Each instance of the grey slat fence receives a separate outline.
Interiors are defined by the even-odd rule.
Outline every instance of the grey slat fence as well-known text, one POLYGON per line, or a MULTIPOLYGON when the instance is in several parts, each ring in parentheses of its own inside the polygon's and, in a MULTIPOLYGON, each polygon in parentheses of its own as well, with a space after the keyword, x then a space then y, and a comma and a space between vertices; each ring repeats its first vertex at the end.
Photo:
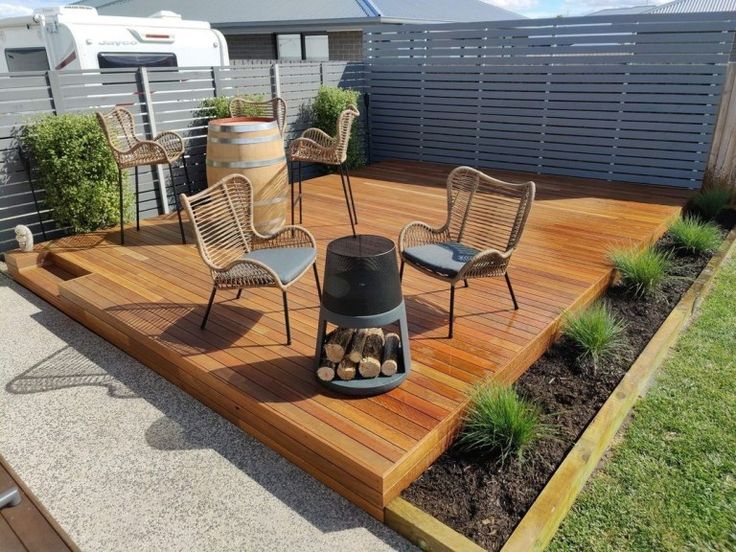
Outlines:
POLYGON ((364 32, 370 94, 371 158, 397 158, 665 185, 699 187, 706 166, 736 24, 736 13, 644 15, 428 25, 382 26, 364 32))
MULTIPOLYGON (((137 133, 150 137, 156 131, 172 130, 181 133, 185 139, 192 180, 202 185, 205 181, 205 159, 207 122, 211 115, 201 110, 201 102, 210 97, 243 94, 281 95, 288 103, 286 142, 310 125, 309 108, 321 84, 334 85, 365 91, 364 64, 351 62, 279 62, 264 60, 238 60, 228 67, 163 68, 139 70, 58 71, 0 74, 0 221, 0 252, 16 246, 13 229, 18 223, 30 226, 37 240, 42 240, 41 223, 49 239, 63 233, 44 204, 44 191, 36 189, 43 223, 39 222, 26 172, 19 156, 17 136, 22 126, 35 116, 56 113, 104 111, 120 105, 129 109, 136 116, 137 133)), ((171 193, 162 202, 159 183, 162 176, 168 180, 168 172, 146 168, 140 170, 142 217, 154 216, 174 205, 171 193)), ((182 168, 175 169, 178 192, 186 191, 182 168)))

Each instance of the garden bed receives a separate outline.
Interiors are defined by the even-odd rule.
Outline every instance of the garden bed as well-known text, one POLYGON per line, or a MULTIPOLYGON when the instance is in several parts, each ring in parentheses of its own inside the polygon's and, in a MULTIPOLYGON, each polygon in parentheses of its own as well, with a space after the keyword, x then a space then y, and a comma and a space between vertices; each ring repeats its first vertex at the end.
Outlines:
MULTIPOLYGON (((545 413, 546 421, 554 426, 554 439, 543 439, 532 448, 522 463, 513 459, 501 466, 492 462, 477 462, 453 446, 403 493, 404 498, 489 550, 500 549, 581 434, 665 319, 711 258, 711 254, 694 255, 679 253, 673 256, 668 278, 658 292, 652 297, 635 297, 616 286, 610 287, 605 297, 613 313, 626 322, 625 339, 626 347, 600 365, 596 372, 578 360, 578 349, 564 336, 516 382, 519 394, 538 403, 545 413)), ((736 217, 730 210, 718 220, 725 232, 733 227, 736 217)), ((670 236, 666 234, 657 244, 658 248, 669 249, 672 244, 670 236)))

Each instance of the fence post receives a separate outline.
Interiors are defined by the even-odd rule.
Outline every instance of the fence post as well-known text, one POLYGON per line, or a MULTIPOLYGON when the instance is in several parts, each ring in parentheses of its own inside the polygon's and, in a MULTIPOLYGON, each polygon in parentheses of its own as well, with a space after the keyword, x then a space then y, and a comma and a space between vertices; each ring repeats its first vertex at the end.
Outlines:
POLYGON ((272 88, 274 97, 281 97, 280 67, 278 63, 274 63, 272 66, 272 88))
MULTIPOLYGON (((139 67, 138 72, 139 85, 142 96, 142 104, 144 105, 149 124, 149 139, 153 139, 158 134, 156 124, 148 77, 148 72, 146 67, 139 67)), ((162 165, 158 164, 156 167, 156 172, 158 181, 158 185, 164 214, 169 214, 170 212, 164 177, 164 173, 162 165)), ((172 188, 175 192, 172 181, 172 188)))
POLYGON ((54 111, 56 115, 63 113, 65 110, 62 91, 57 70, 50 70, 46 72, 46 79, 49 86, 51 97, 54 107, 54 111))
POLYGON ((212 79, 213 83, 214 97, 218 97, 220 93, 221 89, 221 81, 220 68, 216 66, 212 66, 212 79))

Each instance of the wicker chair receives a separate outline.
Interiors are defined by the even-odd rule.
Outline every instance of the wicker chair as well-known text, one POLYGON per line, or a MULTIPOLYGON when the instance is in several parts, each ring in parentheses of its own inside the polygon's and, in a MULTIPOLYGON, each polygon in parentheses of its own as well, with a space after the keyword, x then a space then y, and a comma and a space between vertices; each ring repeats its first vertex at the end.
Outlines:
POLYGON ((292 141, 289 146, 289 156, 292 178, 295 173, 292 166, 297 163, 298 187, 298 196, 295 201, 293 181, 291 190, 292 210, 292 225, 294 222, 294 209, 297 202, 299 206, 299 222, 302 222, 302 179, 301 166, 303 162, 324 164, 339 167, 343 190, 349 214, 352 231, 355 236, 355 226, 358 222, 348 169, 345 163, 347 156, 347 149, 353 122, 360 114, 356 107, 351 105, 339 115, 337 123, 337 133, 334 138, 317 128, 310 128, 304 131, 300 137, 292 141))
POLYGON ((450 284, 449 338, 453 335, 455 285, 462 280, 467 288, 469 279, 504 275, 515 310, 518 306, 507 270, 509 262, 521 236, 536 193, 534 182, 515 184, 498 180, 469 167, 458 167, 449 174, 447 182, 448 215, 445 224, 437 229, 422 222, 411 222, 402 229, 399 238, 401 261, 400 273, 403 278, 404 263, 408 263, 423 272, 450 284))
MULTIPOLYGON (((120 196, 120 226, 121 244, 124 245, 123 181, 122 175, 124 169, 135 168, 135 178, 136 228, 140 231, 139 194, 139 181, 138 166, 168 164, 172 190, 176 204, 182 243, 186 243, 180 208, 175 188, 175 183, 172 166, 174 162, 181 160, 184 169, 188 192, 192 193, 191 184, 184 155, 184 144, 181 136, 174 132, 161 132, 152 140, 141 140, 135 134, 135 125, 133 115, 127 110, 123 108, 116 108, 105 114, 97 112, 96 116, 102 128, 118 168, 120 196)), ((161 199, 166 202, 166 197, 161 199)))
POLYGON ((282 136, 285 134, 285 130, 287 107, 286 103, 281 97, 275 97, 270 100, 260 101, 254 101, 239 97, 234 97, 229 104, 229 109, 231 117, 262 117, 276 120, 282 136))
POLYGON ((316 242, 311 233, 299 226, 285 226, 271 235, 261 235, 253 228, 253 196, 251 184, 245 176, 235 174, 227 177, 207 189, 189 197, 181 194, 181 202, 186 210, 192 225, 201 257, 210 270, 213 281, 213 286, 201 327, 205 328, 217 291, 223 289, 238 289, 237 300, 241 295, 243 288, 278 287, 282 293, 287 339, 287 344, 291 344, 287 290, 295 282, 312 266, 319 296, 321 292, 316 263, 316 242))

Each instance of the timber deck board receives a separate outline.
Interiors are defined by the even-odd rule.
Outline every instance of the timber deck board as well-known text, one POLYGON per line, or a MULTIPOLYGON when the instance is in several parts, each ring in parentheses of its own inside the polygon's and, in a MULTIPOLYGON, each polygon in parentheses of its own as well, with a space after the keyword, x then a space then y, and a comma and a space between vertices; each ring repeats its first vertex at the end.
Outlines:
POLYGON ((68 552, 79 551, 76 546, 31 493, 2 457, 0 455, 0 491, 4 491, 16 486, 20 489, 21 497, 21 503, 17 506, 0 509, 0 550, 7 552, 15 551, 22 552, 68 552))
MULTIPOLYGON (((206 331, 198 329, 212 282, 193 245, 181 246, 175 214, 143 221, 140 233, 130 226, 126 231, 126 247, 119 247, 117 229, 55 240, 37 246, 39 267, 30 254, 8 253, 10 272, 17 280, 102 335, 381 520, 384 506, 412 481, 447 447, 459 424, 468 386, 486 378, 514 381, 542 354, 556 334, 562 311, 589 303, 601 294, 611 281, 612 271, 604 258, 612 244, 641 246, 657 239, 690 195, 689 190, 489 170, 499 179, 537 181, 537 198, 527 226, 509 270, 521 309, 514 311, 503 279, 471 280, 469 288, 457 288, 455 338, 446 340, 449 291, 444 284, 406 266, 403 284, 411 336, 412 374, 402 386, 382 396, 346 399, 323 389, 311 371, 319 306, 315 285, 309 273, 289 290, 293 345, 286 347, 280 294, 274 289, 245 290, 240 301, 229 291, 220 292, 206 331)), ((388 160, 365 168, 352 176, 361 233, 373 233, 397 239, 401 227, 414 219, 442 225, 446 211, 445 178, 451 166, 388 160)), ((338 175, 328 175, 304 182, 304 224, 318 239, 320 274, 328 241, 351 232, 338 175)))

